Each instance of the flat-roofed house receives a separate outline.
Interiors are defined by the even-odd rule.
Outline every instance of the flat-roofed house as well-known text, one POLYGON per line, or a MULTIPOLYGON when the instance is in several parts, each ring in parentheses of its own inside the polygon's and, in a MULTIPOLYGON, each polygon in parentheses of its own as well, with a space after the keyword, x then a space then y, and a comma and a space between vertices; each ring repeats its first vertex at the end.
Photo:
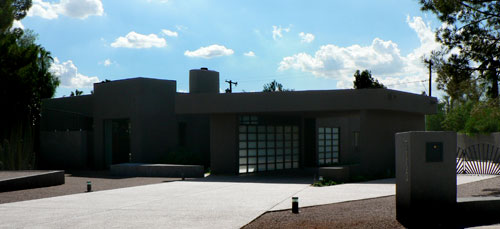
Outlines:
POLYGON ((45 165, 59 165, 66 163, 82 166, 105 168, 112 164, 127 162, 156 163, 169 163, 169 155, 184 154, 193 158, 193 163, 208 165, 213 174, 236 174, 337 165, 352 165, 351 173, 359 175, 368 174, 384 174, 394 171, 395 155, 394 137, 396 132, 413 131, 423 131, 425 127, 425 115, 436 113, 437 98, 386 89, 374 89, 233 93, 219 93, 219 73, 203 68, 190 71, 190 93, 176 93, 176 81, 141 78, 136 78, 95 84, 93 95, 44 100, 43 104, 42 131, 42 153, 45 165), (62 149, 72 140, 80 145, 72 152, 62 149))

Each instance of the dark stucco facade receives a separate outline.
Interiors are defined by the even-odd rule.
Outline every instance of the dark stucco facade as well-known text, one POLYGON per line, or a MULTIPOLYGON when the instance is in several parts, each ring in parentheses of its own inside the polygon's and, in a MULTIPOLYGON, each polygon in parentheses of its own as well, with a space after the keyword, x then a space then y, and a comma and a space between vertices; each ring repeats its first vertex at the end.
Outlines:
POLYGON ((210 167, 213 174, 231 174, 336 165, 352 165, 351 174, 381 174, 394 172, 394 137, 396 132, 425 130, 425 114, 436 113, 436 98, 391 90, 379 89, 306 91, 238 93, 219 93, 219 72, 201 69, 190 71, 190 93, 176 93, 176 81, 141 78, 137 78, 94 84, 94 94, 90 95, 45 100, 43 104, 42 131, 42 163, 51 168, 79 167, 107 168, 112 164, 127 162, 154 163, 176 163, 176 158, 185 157, 183 163, 195 162, 210 167))
MULTIPOLYGON (((211 169, 213 173, 238 173, 243 167, 238 167, 255 156, 258 162, 259 155, 239 154, 238 128, 241 124, 240 118, 248 115, 257 117, 256 120, 265 119, 263 123, 256 121, 255 125, 276 128, 289 125, 298 127, 298 153, 296 157, 292 152, 292 158, 297 157, 299 168, 320 166, 318 156, 321 152, 318 137, 320 128, 334 128, 338 133, 334 143, 338 151, 334 153, 335 162, 326 164, 341 164, 354 165, 352 174, 379 174, 394 173, 394 135, 398 132, 413 130, 425 130, 425 114, 436 113, 436 99, 414 94, 384 89, 365 89, 363 90, 338 90, 318 91, 238 93, 230 94, 177 94, 176 99, 176 113, 181 114, 210 114, 211 142, 211 169), (279 120, 297 120, 290 124, 283 123, 279 120), (238 158, 243 159, 238 164, 238 158), (274 123, 268 120, 276 120, 274 123)), ((275 144, 282 141, 266 142, 273 147, 264 146, 262 156, 267 155, 266 164, 267 168, 276 169, 274 160, 279 156, 275 151, 279 149, 275 144), (272 159, 268 158, 271 151, 272 159), (273 163, 270 167, 269 160, 273 163)), ((261 147, 257 145, 256 150, 260 152, 261 147)))
POLYGON ((208 119, 207 115, 176 115, 175 110, 176 81, 142 78, 135 78, 94 84, 94 93, 90 95, 52 99, 43 101, 42 116, 42 154, 43 164, 52 168, 108 168, 112 164, 129 162, 146 163, 175 163, 178 157, 174 154, 188 151, 197 158, 196 164, 208 164, 209 160, 208 119), (75 143, 69 135, 79 135, 80 131, 87 133, 86 142, 75 143), (80 144, 86 145, 85 162, 81 161, 82 157, 74 157, 82 153, 74 149, 81 148, 80 144), (71 147, 63 147, 64 144, 51 144, 55 138, 63 142, 73 142, 71 147), (179 128, 183 129, 183 139, 179 139, 179 128))

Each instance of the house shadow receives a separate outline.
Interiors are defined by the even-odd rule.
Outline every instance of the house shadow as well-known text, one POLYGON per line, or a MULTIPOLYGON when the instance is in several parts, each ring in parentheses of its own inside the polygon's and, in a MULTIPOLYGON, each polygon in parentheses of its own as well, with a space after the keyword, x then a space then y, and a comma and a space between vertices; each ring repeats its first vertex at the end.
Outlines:
MULTIPOLYGON (((270 171, 254 173, 250 173, 235 175, 210 175, 204 178, 190 178, 185 180, 196 182, 221 182, 244 183, 286 184, 313 184, 319 180, 316 170, 308 168, 302 169, 282 170, 274 171, 270 171)), ((390 178, 388 179, 378 179, 366 181, 360 181, 344 182, 347 183, 359 183, 382 184, 394 184, 395 182, 394 178, 390 178)))
POLYGON ((87 178, 92 178, 111 179, 122 179, 131 178, 135 176, 119 176, 111 174, 111 170, 66 170, 65 173, 66 176, 76 177, 87 178))

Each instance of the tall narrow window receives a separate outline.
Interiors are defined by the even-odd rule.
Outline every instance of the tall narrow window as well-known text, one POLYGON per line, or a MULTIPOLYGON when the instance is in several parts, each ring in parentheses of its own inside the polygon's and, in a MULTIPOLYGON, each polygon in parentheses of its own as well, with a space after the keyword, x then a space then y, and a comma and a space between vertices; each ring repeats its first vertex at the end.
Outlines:
POLYGON ((354 133, 353 131, 353 145, 355 150, 358 150, 359 144, 359 131, 355 131, 354 133))
POLYGON ((339 162, 339 128, 325 127, 318 127, 318 165, 328 165, 339 162))

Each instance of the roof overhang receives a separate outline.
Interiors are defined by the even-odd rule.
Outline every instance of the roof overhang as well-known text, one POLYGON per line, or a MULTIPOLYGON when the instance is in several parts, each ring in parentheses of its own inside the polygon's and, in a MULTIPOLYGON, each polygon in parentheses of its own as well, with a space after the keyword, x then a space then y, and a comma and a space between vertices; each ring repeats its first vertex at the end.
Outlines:
POLYGON ((279 92, 257 92, 249 93, 199 94, 177 93, 175 107, 176 113, 181 114, 218 114, 241 113, 272 113, 295 112, 322 112, 341 111, 364 110, 382 110, 397 111, 424 114, 434 114, 437 110, 437 99, 432 97, 387 89, 348 89, 346 90, 299 91, 279 92))

